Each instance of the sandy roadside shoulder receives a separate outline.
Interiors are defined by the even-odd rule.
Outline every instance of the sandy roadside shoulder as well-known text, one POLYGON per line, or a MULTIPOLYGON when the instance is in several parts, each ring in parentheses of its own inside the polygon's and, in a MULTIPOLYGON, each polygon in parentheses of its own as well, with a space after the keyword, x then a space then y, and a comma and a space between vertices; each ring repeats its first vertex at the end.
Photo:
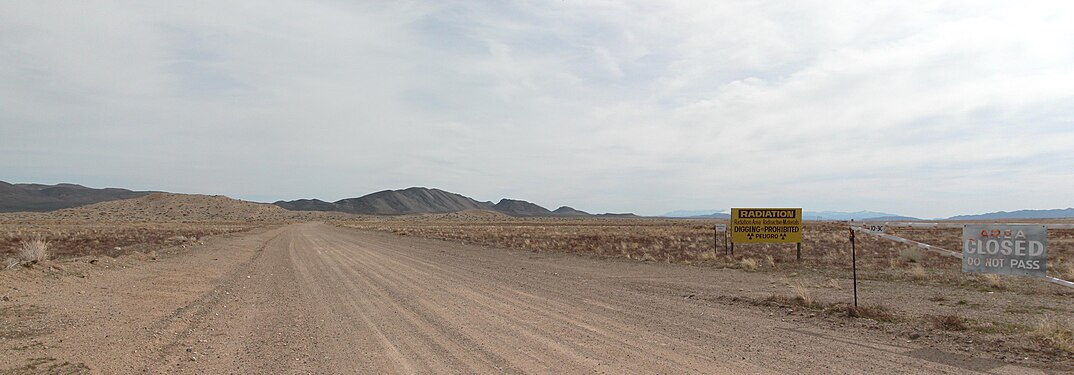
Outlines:
POLYGON ((262 227, 245 232, 209 237, 201 244, 189 247, 177 253, 151 257, 138 254, 118 257, 82 258, 48 263, 30 268, 0 272, 0 364, 1 373, 133 373, 174 340, 169 337, 177 335, 175 321, 185 315, 181 310, 199 299, 208 298, 220 281, 256 258, 261 247, 284 229, 277 227, 262 227))

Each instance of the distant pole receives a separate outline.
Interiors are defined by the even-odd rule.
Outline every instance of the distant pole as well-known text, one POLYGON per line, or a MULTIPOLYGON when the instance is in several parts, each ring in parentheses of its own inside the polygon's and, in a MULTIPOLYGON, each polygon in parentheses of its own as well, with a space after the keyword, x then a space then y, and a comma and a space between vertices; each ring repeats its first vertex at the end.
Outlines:
POLYGON ((724 232, 724 242, 725 256, 728 252, 728 234, 726 229, 724 232))
POLYGON ((799 243, 796 243, 796 260, 799 261, 801 260, 801 242, 797 242, 799 243))
POLYGON ((714 225, 714 246, 713 250, 714 258, 717 256, 718 244, 718 232, 717 227, 718 226, 714 225))
POLYGON ((850 240, 852 247, 852 265, 853 283, 853 287, 854 307, 858 307, 858 292, 857 288, 856 265, 856 243, 854 229, 853 227, 850 227, 850 240))

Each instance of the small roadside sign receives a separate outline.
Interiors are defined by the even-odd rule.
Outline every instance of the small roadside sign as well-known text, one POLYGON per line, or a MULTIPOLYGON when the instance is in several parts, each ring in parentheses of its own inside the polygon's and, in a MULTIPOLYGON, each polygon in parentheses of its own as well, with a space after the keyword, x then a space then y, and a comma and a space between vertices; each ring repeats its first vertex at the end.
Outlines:
POLYGON ((727 228, 725 224, 716 224, 714 227, 715 231, 723 232, 726 231, 727 228))
POLYGON ((993 225, 966 225, 963 230, 963 257, 962 268, 963 272, 1046 277, 1047 249, 1047 228, 1042 225, 993 225))
POLYGON ((802 239, 802 208, 731 208, 731 239, 733 243, 755 243, 759 242, 776 243, 800 243, 802 239))
POLYGON ((879 224, 862 224, 862 228, 867 231, 869 232, 876 233, 883 233, 885 230, 884 226, 879 224))

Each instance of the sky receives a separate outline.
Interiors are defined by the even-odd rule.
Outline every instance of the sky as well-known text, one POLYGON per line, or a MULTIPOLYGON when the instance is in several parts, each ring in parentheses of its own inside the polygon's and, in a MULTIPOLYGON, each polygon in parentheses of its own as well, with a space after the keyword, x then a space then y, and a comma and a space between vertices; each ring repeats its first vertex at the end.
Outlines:
POLYGON ((592 212, 631 212, 650 215, 671 211, 744 207, 803 207, 807 210, 876 211, 928 218, 1004 210, 1074 207, 1074 2, 1000 1, 525 1, 0 1, 0 180, 216 194, 257 201, 310 198, 332 201, 386 189, 430 186, 484 200, 523 199, 552 208, 565 205, 592 212))

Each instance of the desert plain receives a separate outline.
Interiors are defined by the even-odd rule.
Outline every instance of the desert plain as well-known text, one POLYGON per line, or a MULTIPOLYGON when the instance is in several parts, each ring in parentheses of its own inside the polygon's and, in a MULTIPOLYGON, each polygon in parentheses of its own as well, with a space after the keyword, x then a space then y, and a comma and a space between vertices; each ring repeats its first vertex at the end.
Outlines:
MULTIPOLYGON (((1074 372, 1073 290, 1034 278, 961 273, 959 260, 860 233, 856 241, 858 306, 854 306, 848 222, 806 222, 800 261, 789 244, 738 244, 731 255, 714 226, 727 220, 610 217, 516 217, 479 209, 439 214, 380 216, 289 210, 217 196, 157 194, 43 213, 0 213, 0 362, 0 374, 225 373, 961 373, 1024 374, 1074 372), (47 256, 29 260, 21 251, 34 241, 47 244, 47 256)), ((1049 230, 1049 276, 1074 279, 1074 230, 1049 230)), ((961 249, 958 229, 892 229, 897 235, 949 249, 961 249)))

